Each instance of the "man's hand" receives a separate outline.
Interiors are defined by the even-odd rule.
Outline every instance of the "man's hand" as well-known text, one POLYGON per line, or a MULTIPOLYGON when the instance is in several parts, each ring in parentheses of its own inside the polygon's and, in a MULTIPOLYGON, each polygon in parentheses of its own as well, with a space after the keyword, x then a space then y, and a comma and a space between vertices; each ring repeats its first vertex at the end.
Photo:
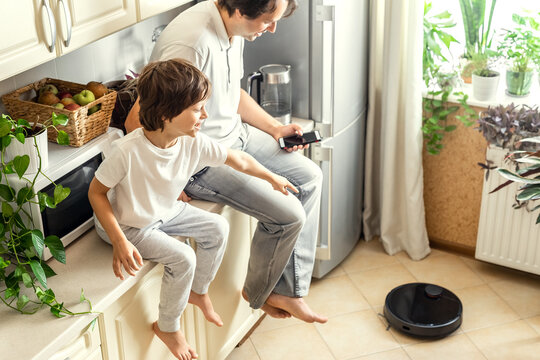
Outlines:
MULTIPOLYGON (((272 134, 274 138, 277 142, 281 137, 291 136, 289 135, 295 135, 295 134, 300 136, 303 134, 302 129, 298 124, 290 124, 277 127, 273 134, 272 134)), ((286 151, 291 152, 299 150, 307 149, 309 147, 309 143, 308 145, 296 145, 291 148, 285 148, 286 151)))
POLYGON ((193 199, 187 195, 184 191, 182 191, 177 200, 180 201, 187 202, 189 202, 193 199))
POLYGON ((142 257, 139 252, 133 244, 126 239, 122 241, 118 241, 114 247, 113 245, 113 271, 116 277, 120 278, 121 280, 125 280, 122 271, 122 266, 128 274, 132 276, 136 276, 135 272, 141 268, 137 265, 143 266, 143 261, 142 257))

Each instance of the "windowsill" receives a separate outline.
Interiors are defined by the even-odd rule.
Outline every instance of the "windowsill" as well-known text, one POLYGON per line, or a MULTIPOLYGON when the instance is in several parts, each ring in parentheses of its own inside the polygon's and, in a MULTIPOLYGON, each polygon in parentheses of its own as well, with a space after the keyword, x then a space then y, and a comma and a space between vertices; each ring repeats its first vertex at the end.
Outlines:
MULTIPOLYGON (((533 81, 529 95, 522 97, 515 97, 506 94, 506 85, 505 74, 501 72, 501 77, 499 83, 498 90, 495 98, 488 101, 481 101, 474 98, 472 88, 472 84, 464 84, 454 89, 454 93, 461 91, 469 96, 467 103, 469 105, 487 108, 489 106, 508 105, 512 103, 517 106, 521 105, 536 106, 540 106, 540 85, 538 79, 538 74, 534 74, 533 81)), ((448 99, 449 102, 458 103, 458 97, 452 94, 448 99)), ((424 90, 423 96, 427 96, 427 91, 424 90)), ((440 99, 440 96, 436 97, 440 99)))

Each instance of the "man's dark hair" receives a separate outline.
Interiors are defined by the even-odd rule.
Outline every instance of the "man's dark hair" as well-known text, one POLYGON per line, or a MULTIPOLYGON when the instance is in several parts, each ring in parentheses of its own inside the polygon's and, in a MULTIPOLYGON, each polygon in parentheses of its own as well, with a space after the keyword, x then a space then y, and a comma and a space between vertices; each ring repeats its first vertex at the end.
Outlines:
MULTIPOLYGON (((254 19, 265 13, 272 13, 276 8, 276 2, 279 0, 218 0, 218 6, 226 10, 231 17, 237 8, 241 14, 251 19, 254 19)), ((288 0, 288 5, 283 17, 288 17, 297 9, 297 0, 288 0)))
POLYGON ((147 131, 164 130, 164 121, 170 121, 191 106, 209 97, 211 89, 210 83, 204 74, 189 62, 182 59, 172 59, 165 61, 157 61, 146 65, 138 79, 137 88, 140 106, 139 117, 141 124, 147 131))

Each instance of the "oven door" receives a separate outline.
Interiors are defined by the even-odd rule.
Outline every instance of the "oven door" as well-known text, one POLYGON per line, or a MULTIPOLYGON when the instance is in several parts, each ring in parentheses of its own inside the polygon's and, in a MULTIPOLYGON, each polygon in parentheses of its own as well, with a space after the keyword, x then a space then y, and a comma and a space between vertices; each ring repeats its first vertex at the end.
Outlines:
MULTIPOLYGON (((56 206, 54 209, 46 208, 41 215, 44 236, 54 235, 59 236, 65 246, 81 235, 93 225, 93 211, 87 196, 90 183, 94 177, 94 173, 102 162, 102 154, 99 153, 67 174, 57 180, 55 184, 72 189, 70 195, 56 206)), ((52 183, 41 191, 51 196, 53 196, 54 190, 52 183)), ((47 248, 44 254, 44 260, 50 259, 50 253, 47 248)))

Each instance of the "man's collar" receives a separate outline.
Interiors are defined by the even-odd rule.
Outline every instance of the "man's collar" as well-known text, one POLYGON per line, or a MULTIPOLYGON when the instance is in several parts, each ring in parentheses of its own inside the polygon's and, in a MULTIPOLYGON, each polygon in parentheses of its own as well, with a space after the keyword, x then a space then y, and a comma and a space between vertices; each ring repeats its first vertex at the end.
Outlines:
POLYGON ((217 5, 214 1, 210 0, 209 5, 211 8, 211 12, 212 20, 214 24, 216 31, 216 36, 217 36, 222 50, 226 50, 226 49, 230 48, 231 44, 225 25, 218 9, 217 5))

